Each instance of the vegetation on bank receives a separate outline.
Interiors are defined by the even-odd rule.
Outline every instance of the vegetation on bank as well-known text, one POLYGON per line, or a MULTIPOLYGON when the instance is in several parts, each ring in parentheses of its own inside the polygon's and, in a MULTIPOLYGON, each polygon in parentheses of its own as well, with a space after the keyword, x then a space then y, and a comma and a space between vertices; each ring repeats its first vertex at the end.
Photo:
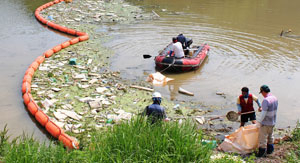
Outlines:
MULTIPOLYGON (((68 150, 61 144, 57 144, 58 141, 53 141, 48 144, 38 142, 29 136, 23 135, 9 141, 8 131, 6 127, 0 132, 0 162, 81 162, 169 162, 196 162, 215 163, 220 162, 224 163, 249 162, 253 162, 260 161, 250 157, 244 161, 239 157, 222 153, 216 153, 212 148, 211 144, 202 143, 207 137, 190 121, 186 121, 181 124, 176 122, 160 123, 152 125, 144 119, 139 117, 129 121, 125 121, 119 124, 106 128, 106 130, 95 130, 88 136, 89 140, 81 144, 80 150, 68 150)), ((277 160, 281 162, 290 162, 295 163, 300 161, 300 129, 298 124, 291 134, 292 141, 288 142, 284 142, 281 146, 291 146, 285 151, 285 159, 277 160)))
POLYGON ((142 118, 137 118, 131 121, 127 121, 109 128, 105 131, 94 131, 90 136, 90 141, 83 145, 80 150, 67 150, 60 144, 51 143, 51 144, 40 143, 32 138, 24 135, 9 141, 6 127, 0 133, 0 161, 7 162, 222 162, 239 162, 228 156, 212 160, 211 159, 213 152, 210 144, 202 144, 201 142, 204 138, 201 130, 197 130, 195 125, 189 121, 184 122, 181 124, 175 122, 165 123, 159 123, 152 125, 142 118))
POLYGON ((292 132, 292 146, 294 147, 287 156, 286 160, 288 161, 286 162, 293 163, 299 163, 300 161, 300 124, 299 121, 296 127, 292 132))

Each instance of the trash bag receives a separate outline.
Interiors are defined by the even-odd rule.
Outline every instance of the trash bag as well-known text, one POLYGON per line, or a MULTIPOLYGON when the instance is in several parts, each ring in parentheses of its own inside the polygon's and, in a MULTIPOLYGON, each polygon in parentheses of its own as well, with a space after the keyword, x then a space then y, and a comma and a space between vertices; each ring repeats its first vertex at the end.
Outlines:
POLYGON ((258 149, 259 141, 259 125, 255 124, 254 124, 243 127, 241 127, 238 129, 233 133, 229 135, 225 136, 225 140, 219 145, 218 149, 223 151, 226 152, 234 153, 245 154, 253 152, 257 147, 258 149))
POLYGON ((166 85, 167 82, 175 79, 171 78, 169 78, 163 75, 159 72, 155 72, 157 73, 153 73, 148 76, 147 81, 152 83, 153 85, 160 86, 166 85))

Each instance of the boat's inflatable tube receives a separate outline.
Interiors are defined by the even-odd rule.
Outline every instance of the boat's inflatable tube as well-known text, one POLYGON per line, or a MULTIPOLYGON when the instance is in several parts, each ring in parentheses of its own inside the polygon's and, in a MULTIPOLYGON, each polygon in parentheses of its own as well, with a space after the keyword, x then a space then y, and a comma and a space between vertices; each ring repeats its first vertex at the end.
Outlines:
POLYGON ((74 149, 79 149, 79 145, 78 141, 74 138, 68 135, 48 117, 36 103, 33 98, 31 94, 31 82, 35 72, 41 63, 45 62, 45 59, 50 57, 64 48, 66 48, 79 42, 85 41, 89 39, 88 34, 83 32, 68 28, 54 23, 42 17, 40 14, 41 11, 55 4, 56 4, 61 2, 65 0, 54 0, 43 5, 39 7, 35 10, 35 16, 37 20, 46 25, 54 29, 71 35, 79 36, 68 41, 62 43, 44 52, 42 56, 37 57, 35 61, 29 66, 25 73, 22 84, 22 91, 24 103, 27 107, 28 110, 43 127, 45 127, 48 132, 55 138, 59 139, 67 148, 74 149))

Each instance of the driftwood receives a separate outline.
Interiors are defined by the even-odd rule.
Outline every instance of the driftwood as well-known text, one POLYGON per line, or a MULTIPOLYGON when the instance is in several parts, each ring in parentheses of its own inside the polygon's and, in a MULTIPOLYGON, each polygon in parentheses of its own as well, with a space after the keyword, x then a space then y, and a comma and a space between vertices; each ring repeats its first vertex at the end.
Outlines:
POLYGON ((183 89, 184 88, 179 87, 179 88, 178 92, 184 94, 191 96, 194 96, 194 93, 188 91, 183 89))
POLYGON ((150 88, 134 85, 131 85, 130 88, 136 88, 142 90, 149 91, 153 92, 155 90, 150 88))
POLYGON ((153 9, 152 12, 156 17, 160 17, 153 9))
POLYGON ((201 125, 205 123, 206 121, 204 116, 191 116, 185 117, 181 116, 183 117, 169 117, 172 119, 184 119, 191 118, 197 120, 195 121, 201 125))
POLYGON ((176 119, 180 119, 193 118, 200 118, 205 116, 178 116, 176 117, 170 117, 168 118, 176 119))

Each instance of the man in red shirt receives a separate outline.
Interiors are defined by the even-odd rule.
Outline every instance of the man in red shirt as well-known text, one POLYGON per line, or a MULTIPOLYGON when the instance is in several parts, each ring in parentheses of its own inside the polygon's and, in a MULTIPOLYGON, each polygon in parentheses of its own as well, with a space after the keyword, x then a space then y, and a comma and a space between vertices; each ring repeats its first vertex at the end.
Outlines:
POLYGON ((249 89, 246 87, 241 88, 242 94, 238 97, 237 102, 238 113, 241 115, 241 122, 240 127, 244 126, 246 122, 248 122, 250 118, 250 122, 251 120, 254 125, 256 122, 256 118, 255 111, 253 105, 253 101, 255 101, 260 109, 261 107, 261 105, 258 99, 255 95, 251 94, 249 94, 249 89), (251 113, 248 113, 249 112, 251 113))

